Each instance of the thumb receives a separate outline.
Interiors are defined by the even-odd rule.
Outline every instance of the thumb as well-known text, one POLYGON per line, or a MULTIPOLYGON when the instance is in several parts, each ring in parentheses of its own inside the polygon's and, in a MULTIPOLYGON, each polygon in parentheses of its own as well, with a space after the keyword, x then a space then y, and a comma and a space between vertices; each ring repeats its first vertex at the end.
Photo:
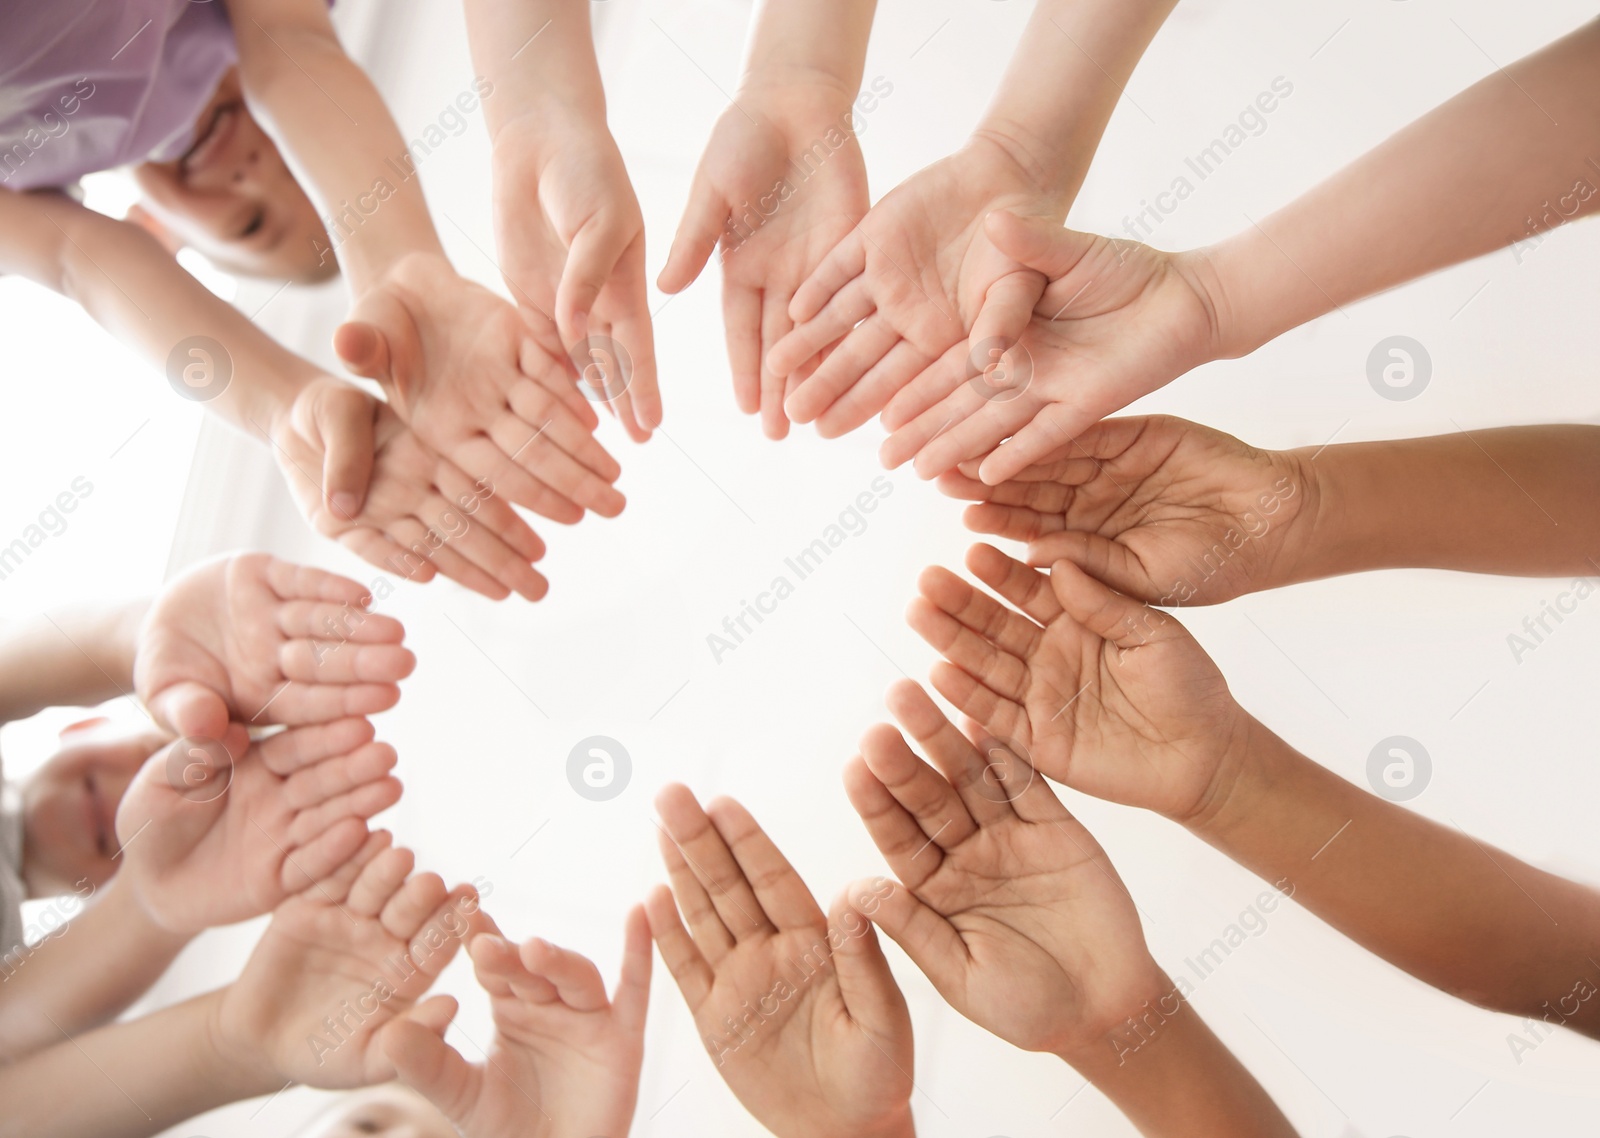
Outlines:
POLYGON ((1162 632, 1172 621, 1166 615, 1114 590, 1068 560, 1059 560, 1051 566, 1050 577, 1052 589, 1066 614, 1075 622, 1094 635, 1122 650, 1130 650, 1160 638, 1162 632))
MULTIPOLYGON (((964 967, 968 952, 958 932, 943 916, 925 904, 901 883, 886 879, 879 879, 866 888, 869 895, 876 894, 878 900, 875 910, 870 914, 872 922, 898 944, 948 1000, 961 991, 964 967)), ((862 895, 856 886, 851 891, 856 896, 862 895)))
POLYGON ((399 1080, 426 1098, 453 1122, 470 1111, 481 1074, 443 1039, 443 1034, 455 1011, 455 1001, 449 996, 438 996, 428 1000, 387 1024, 380 1030, 377 1041, 381 1052, 393 1066, 399 1080))
POLYGON ((831 955, 842 996, 851 1017, 867 1028, 882 1032, 891 1030, 908 1015, 903 994, 896 982, 870 919, 864 912, 877 910, 887 889, 904 890, 885 879, 877 878, 854 883, 836 898, 829 910, 829 925, 843 938, 831 955))
POLYGON ((220 739, 228 729, 230 713, 224 696, 197 681, 178 681, 154 694, 148 701, 148 709, 160 727, 180 736, 220 739))
POLYGON ((313 413, 316 432, 324 444, 323 497, 329 507, 340 520, 352 520, 361 513, 372 476, 375 444, 374 435, 377 401, 356 386, 342 383, 319 392, 313 413))
POLYGON ((598 221, 581 228, 572 242, 557 290, 556 303, 557 323, 563 338, 569 346, 581 344, 587 338, 590 313, 628 244, 627 234, 613 223, 598 221))
POLYGON ((1024 218, 1007 211, 999 210, 989 213, 985 223, 985 233, 1000 252, 1053 280, 1067 275, 1091 248, 1097 239, 1095 235, 1067 229, 1049 219, 1024 218))
POLYGON ((363 297, 352 309, 348 320, 337 328, 334 335, 334 349, 344 365, 356 374, 388 386, 403 382, 404 376, 400 374, 402 361, 415 353, 406 350, 408 344, 415 341, 415 328, 405 307, 388 292, 376 289, 363 297))
POLYGON ((658 278, 658 288, 669 294, 681 291, 698 277, 712 254, 722 233, 723 224, 729 212, 726 202, 707 182, 697 175, 682 221, 676 234, 665 265, 658 278))

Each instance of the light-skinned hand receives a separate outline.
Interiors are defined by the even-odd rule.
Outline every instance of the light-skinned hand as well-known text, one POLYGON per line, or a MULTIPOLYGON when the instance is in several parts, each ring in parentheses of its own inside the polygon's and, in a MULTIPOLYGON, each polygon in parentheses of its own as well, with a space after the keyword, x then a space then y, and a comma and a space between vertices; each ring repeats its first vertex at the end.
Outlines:
POLYGON ((900 393, 885 411, 882 423, 891 433, 879 453, 890 468, 914 458, 918 475, 931 479, 968 459, 982 459, 979 477, 996 485, 1057 451, 1102 418, 1221 354, 1214 273, 1204 252, 1172 254, 1145 245, 1066 230, 1057 223, 998 212, 990 216, 984 230, 997 250, 1050 279, 1024 327, 1008 330, 998 376, 934 368, 900 393))
POLYGON ((486 480, 511 502, 557 522, 576 523, 587 509, 609 518, 621 512, 625 500, 613 485, 621 468, 593 436, 598 417, 571 380, 572 362, 533 331, 516 308, 493 292, 456 274, 447 259, 431 254, 407 254, 361 296, 335 336, 335 350, 354 373, 379 381, 394 409, 426 443, 477 480, 486 480))
POLYGON ((274 437, 274 454, 304 514, 318 532, 337 541, 373 565, 401 579, 424 583, 441 574, 469 589, 499 601, 513 592, 535 602, 548 592, 548 581, 530 565, 544 556, 545 544, 487 479, 475 480, 420 440, 388 405, 362 393, 375 406, 373 484, 358 514, 349 518, 328 507, 315 475, 323 463, 323 443, 310 423, 274 437))
POLYGON ((705 811, 686 787, 671 784, 658 795, 662 852, 672 885, 655 889, 647 901, 650 928, 663 959, 678 985, 719 1073, 749 1112, 778 1138, 853 1138, 910 1134, 913 1057, 911 1025, 905 1002, 863 910, 877 907, 879 890, 841 896, 826 915, 793 868, 743 807, 729 799, 715 799, 705 811))
POLYGON ((237 723, 219 740, 179 739, 150 757, 129 786, 115 816, 124 874, 156 925, 186 935, 260 916, 335 870, 360 849, 367 836, 366 820, 396 803, 402 786, 391 774, 397 756, 389 745, 374 742, 371 724, 363 719, 347 719, 327 724, 293 727, 251 744, 237 723))
POLYGON ((1174 417, 1152 416, 1104 420, 1038 464, 993 488, 977 479, 974 461, 940 477, 940 488, 948 495, 981 503, 967 508, 964 521, 972 531, 1028 543, 1026 561, 1039 567, 1065 558, 1120 592, 1161 607, 1219 603, 1291 579, 1291 566, 1306 546, 1321 497, 1316 471, 1300 452, 1259 450, 1217 430, 1174 417))
POLYGON ((850 93, 832 86, 795 82, 748 83, 716 123, 695 175, 683 219, 658 283, 665 292, 678 293, 698 277, 715 249, 721 248, 725 334, 737 405, 746 414, 760 414, 766 436, 776 439, 786 436, 790 423, 783 410, 789 375, 771 372, 764 364, 770 350, 795 326, 788 310, 798 289, 868 211, 869 199, 864 159, 853 130, 850 93))
POLYGON ((981 134, 956 153, 918 172, 881 199, 824 260, 796 293, 789 310, 796 327, 768 352, 766 364, 775 374, 793 374, 831 346, 826 358, 787 398, 784 409, 794 422, 816 422, 824 437, 840 436, 865 422, 929 368, 967 378, 971 346, 996 341, 1013 344, 1021 337, 1047 284, 1044 275, 998 249, 986 234, 984 220, 992 210, 1008 208, 1054 218, 1065 211, 1058 194, 1045 187, 1003 146, 981 134))
POLYGON ((649 993, 652 954, 649 927, 641 907, 628 913, 621 976, 611 999, 596 967, 586 957, 535 938, 515 946, 484 915, 468 947, 479 983, 490 996, 496 1031, 482 1062, 469 1062, 426 1024, 400 1019, 384 1032, 383 1048, 401 1079, 433 1103, 464 1138, 626 1138, 636 1106, 649 993))
POLYGON ((192 568, 166 585, 153 601, 142 622, 134 665, 135 689, 159 725, 177 735, 221 738, 231 719, 252 725, 317 723, 382 712, 399 701, 398 682, 413 670, 416 657, 401 644, 405 631, 396 619, 367 611, 372 597, 359 582, 310 567, 295 565, 261 552, 221 557, 192 568))
POLYGON ((906 680, 889 691, 890 710, 933 764, 918 756, 899 731, 886 724, 870 729, 844 775, 849 798, 900 882, 873 914, 873 922, 901 946, 957 1011, 1017 1047, 1073 1058, 1100 1050, 1111 1056, 1110 1034, 1147 1001, 1161 997, 1170 987, 1147 949, 1135 903, 1099 844, 1059 801, 1046 782, 1022 757, 991 741, 981 748, 955 728, 920 687, 906 680))
POLYGON ((502 275, 526 318, 534 323, 553 320, 560 338, 585 373, 614 364, 625 374, 608 376, 603 390, 590 389, 588 397, 606 402, 635 441, 645 441, 662 418, 645 271, 645 234, 642 214, 619 150, 604 122, 539 114, 503 125, 494 136, 494 222, 502 275))
POLYGON ((1058 561, 1046 575, 981 544, 968 552, 968 569, 1009 603, 1010 608, 943 568, 925 570, 907 616, 910 626, 945 658, 931 672, 934 688, 1002 744, 1024 755, 1035 769, 1083 793, 1155 811, 1180 822, 1198 815, 1223 792, 1240 763, 1251 720, 1233 698, 1220 671, 1178 620, 1118 593, 1066 561, 1058 561))
POLYGON ((447 995, 421 999, 470 933, 478 896, 467 884, 448 890, 437 874, 412 872, 415 860, 410 850, 391 846, 389 834, 378 831, 322 881, 279 904, 238 979, 221 993, 210 1029, 215 1048, 241 1069, 325 1089, 361 1088, 396 1077, 382 1041, 401 1021, 441 1035, 455 1015, 456 1001, 447 995))

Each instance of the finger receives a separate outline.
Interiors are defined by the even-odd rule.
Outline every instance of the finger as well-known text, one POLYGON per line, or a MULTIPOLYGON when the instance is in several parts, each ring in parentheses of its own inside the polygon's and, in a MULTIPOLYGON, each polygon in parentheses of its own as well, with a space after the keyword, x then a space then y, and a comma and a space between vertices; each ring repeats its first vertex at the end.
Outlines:
POLYGON ((597 967, 581 954, 554 945, 540 938, 533 938, 520 945, 519 955, 524 968, 533 975, 542 977, 554 985, 563 1003, 576 1011, 598 1011, 610 1006, 605 985, 597 967))
MULTIPOLYGON (((782 439, 787 435, 791 419, 785 413, 785 395, 788 377, 763 365, 760 376, 760 405, 764 435, 773 440, 782 439)), ((781 297, 768 291, 763 291, 761 341, 763 359, 768 351, 794 328, 781 297)))
POLYGON ((713 189, 708 178, 697 170, 684 212, 663 269, 656 284, 663 292, 674 294, 683 290, 699 276, 716 247, 729 213, 729 206, 725 199, 713 189))
POLYGON ((957 795, 971 817, 980 827, 1005 819, 1013 813, 1002 781, 1009 773, 1007 765, 996 758, 981 753, 944 714, 919 685, 906 680, 891 688, 885 700, 896 719, 916 740, 923 752, 957 795))
POLYGON ((663 826, 677 847, 689 869, 706 891, 724 927, 738 940, 773 929, 743 870, 712 822, 688 788, 678 784, 670 784, 657 795, 656 804, 663 826))
POLYGON ((298 811, 337 799, 386 776, 397 763, 397 752, 387 743, 367 742, 349 751, 314 763, 296 771, 288 776, 282 787, 283 798, 291 808, 298 811))
MULTIPOLYGON (((594 437, 586 432, 558 403, 546 396, 542 401, 552 417, 540 421, 533 410, 536 401, 526 401, 514 396, 512 404, 530 410, 530 417, 504 417, 491 426, 490 435, 515 459, 520 468, 575 504, 610 518, 621 512, 626 499, 612 484, 621 468, 594 437)), ((528 384, 517 387, 526 394, 538 385, 528 384)))
POLYGON ((934 478, 967 460, 987 456, 1005 439, 1027 422, 1039 405, 1038 399, 1028 393, 1011 396, 994 395, 992 387, 962 387, 940 406, 949 410, 951 425, 921 449, 915 460, 915 469, 921 478, 934 478))
POLYGON ((613 273, 611 290, 618 298, 614 306, 603 295, 601 305, 607 312, 616 309, 608 334, 631 355, 632 373, 626 380, 625 396, 631 403, 630 419, 637 427, 632 432, 635 441, 644 441, 662 422, 662 407, 654 342, 652 315, 650 311, 644 271, 644 246, 642 235, 635 249, 630 249, 613 273))
POLYGON ((437 941, 436 932, 459 927, 459 915, 453 907, 454 897, 437 873, 421 872, 412 874, 401 888, 389 898, 378 915, 378 919, 388 933, 398 939, 410 942, 431 937, 437 941))
POLYGON ((626 1031, 641 1036, 646 1023, 652 972, 651 927, 644 905, 634 905, 625 918, 623 955, 618 983, 612 995, 612 1002, 619 1025, 626 1031))
POLYGON ((398 645, 404 639, 404 627, 399 620, 383 614, 373 613, 352 604, 297 599, 285 601, 275 607, 274 617, 278 632, 287 639, 321 639, 372 645, 389 644, 398 645))
POLYGON ((761 409, 763 364, 761 330, 763 319, 762 291, 741 284, 725 276, 723 288, 723 311, 726 343, 737 406, 744 414, 755 414, 761 409))
POLYGON ((985 218, 985 234, 1002 254, 1053 280, 1067 275, 1093 246, 1095 239, 1093 235, 1064 228, 1053 220, 1041 218, 1025 218, 1004 210, 995 210, 985 218))
POLYGON ((365 392, 353 386, 329 389, 316 403, 314 431, 324 444, 322 490, 325 504, 340 519, 354 519, 362 511, 370 484, 374 460, 374 430, 377 402, 365 392))
POLYGON ((436 1024, 442 1013, 433 1006, 442 1001, 454 1002, 449 996, 436 996, 380 1028, 375 1040, 382 1054, 393 1067, 399 1079, 431 1103, 453 1124, 465 1119, 477 1099, 482 1073, 443 1040, 443 1027, 436 1024))
POLYGON ((838 438, 864 424, 890 401, 891 397, 925 367, 927 359, 910 341, 900 340, 859 381, 840 396, 816 421, 817 433, 824 438, 838 438))
POLYGON ((1027 665, 1018 657, 1006 652, 979 636, 924 598, 918 596, 906 608, 906 621, 909 627, 950 662, 974 675, 999 694, 1021 703, 1026 694, 1029 677, 1027 665))
MULTIPOLYGON (((372 715, 393 707, 399 700, 399 689, 394 683, 308 683, 290 678, 276 693, 269 704, 263 707, 254 718, 257 722, 297 724, 320 723, 347 717, 372 715)), ((286 662, 299 674, 314 668, 313 647, 307 642, 291 642, 280 655, 280 662, 286 662), (295 643, 306 646, 306 652, 292 650, 295 643)), ((367 649, 351 649, 352 654, 367 649)))
MULTIPOLYGON (((393 806, 401 797, 403 786, 397 778, 388 776, 361 783, 355 789, 299 811, 289 826, 288 837, 291 844, 297 846, 309 844, 320 834, 347 818, 364 819, 370 818, 393 806)), ((375 744, 378 755, 390 749, 386 745, 375 744)))
POLYGON ((866 245, 858 225, 828 253, 797 290, 790 306, 790 316, 798 324, 804 323, 818 314, 826 304, 851 282, 860 277, 866 270, 866 245))
MULTIPOLYGON (((342 903, 346 898, 352 885, 365 867, 385 850, 391 847, 393 839, 390 831, 378 830, 365 835, 361 844, 352 855, 336 866, 317 883, 319 895, 334 904, 342 903)), ((289 892, 300 891, 297 887, 289 892)))
POLYGON ((1022 705, 997 694, 963 670, 945 661, 938 661, 930 668, 930 680, 934 688, 960 712, 982 726, 989 735, 1001 739, 1014 739, 1031 729, 1022 705))
MULTIPOLYGON (((1015 541, 1030 542, 1058 530, 1063 523, 1060 516, 1043 514, 1030 508, 1009 506, 984 501, 963 511, 963 524, 971 531, 1015 541)), ((941 487, 953 496, 965 496, 964 490, 948 480, 954 478, 963 478, 963 483, 970 482, 953 471, 940 477, 941 487)), ((1030 563, 1037 563, 1030 555, 1030 563)))
POLYGON ((388 529, 397 542, 403 542, 409 548, 401 561, 387 567, 393 570, 397 565, 404 566, 404 574, 408 579, 417 580, 419 567, 430 567, 467 588, 496 600, 504 599, 511 592, 508 588, 444 541, 438 533, 417 517, 409 516, 395 520, 388 529))
POLYGON ((363 525, 346 530, 336 535, 338 541, 353 553, 375 567, 392 572, 397 565, 408 565, 407 578, 420 583, 428 583, 439 571, 430 559, 413 553, 385 533, 374 527, 363 525))
POLYGON ((852 1018, 870 1037, 903 1030, 909 1018, 904 996, 895 980, 869 917, 863 914, 877 909, 881 895, 886 895, 892 888, 884 878, 856 882, 835 898, 828 915, 829 928, 836 930, 838 944, 831 956, 842 998, 852 1018))
POLYGON ((213 739, 220 738, 227 729, 230 719, 229 707, 222 695, 200 683, 192 681, 179 681, 153 694, 148 701, 148 707, 157 724, 166 730, 182 737, 213 739))
MULTIPOLYGON (((819 312, 808 320, 796 322, 793 330, 768 350, 766 366, 776 374, 787 375, 796 371, 809 360, 830 345, 842 339, 859 324, 872 315, 877 306, 864 278, 848 282, 819 312)), ((794 318, 795 305, 792 301, 789 309, 790 319, 794 318)))
POLYGON ((800 876, 746 809, 732 798, 718 797, 708 807, 708 816, 737 863, 743 877, 749 882, 759 906, 778 930, 818 927, 825 921, 824 914, 800 876))
POLYGON ((550 982, 541 977, 529 975, 522 963, 518 947, 496 931, 488 935, 474 935, 468 942, 467 949, 478 983, 491 998, 513 999, 536 1004, 548 1004, 558 999, 558 993, 550 982))
POLYGON ((334 873, 362 850, 368 838, 367 828, 363 820, 347 817, 326 827, 308 842, 297 847, 290 856, 286 856, 280 875, 280 883, 286 894, 295 894, 334 873))
POLYGON ((982 480, 992 485, 1008 480, 1029 466, 1039 462, 1083 433, 1105 416, 1113 413, 1133 400, 1107 396, 1102 398, 1075 402, 1053 402, 1040 409, 1028 423, 1017 429, 1007 441, 999 445, 984 459, 979 471, 982 480))
POLYGON ((598 215, 573 236, 557 289, 555 318, 566 344, 578 344, 587 338, 591 312, 633 236, 625 221, 609 216, 598 215))
POLYGON ((329 685, 374 684, 388 688, 411 673, 415 665, 415 655, 407 649, 396 644, 361 644, 339 640, 296 639, 287 641, 279 648, 278 661, 281 672, 288 679, 310 684, 329 685))
POLYGON ((651 935, 669 972, 673 977, 691 1012, 701 1006, 711 989, 715 974, 680 919, 673 892, 665 886, 656 886, 649 894, 644 906, 651 935))
POLYGON ((924 570, 918 581, 919 590, 925 598, 979 636, 1011 655, 1025 659, 1036 649, 1043 635, 1043 629, 1032 621, 1007 608, 946 569, 936 566, 924 570))
MULTIPOLYGON (((531 334, 523 339, 519 346, 518 367, 523 375, 544 386, 591 432, 599 427, 600 418, 590 398, 591 388, 582 381, 584 357, 567 351, 562 343, 559 331, 552 327, 546 332, 531 328, 531 334)), ((524 325, 534 325, 536 318, 524 313, 524 325)))
POLYGON ((938 359, 927 362, 918 374, 896 392, 885 407, 880 420, 882 426, 892 433, 909 424, 940 403, 969 379, 971 370, 969 341, 961 340, 947 349, 938 359))
POLYGON ((967 568, 981 581, 997 592, 1001 597, 1041 626, 1048 625, 1061 614, 1062 609, 1046 575, 987 544, 979 543, 969 549, 966 559, 967 568))
POLYGON ((882 360, 901 339, 900 333, 882 313, 875 313, 843 334, 843 340, 811 377, 801 384, 785 403, 785 411, 794 422, 808 423, 816 419, 882 360))
POLYGON ((1002 344, 1008 350, 1019 343, 1033 316, 1034 311, 1049 281, 1045 275, 1035 270, 1024 268, 1003 274, 987 288, 979 312, 974 320, 968 343, 977 345, 1002 344))
POLYGON ((1071 562, 1064 560, 1053 564, 1050 573, 1051 587, 1067 616, 1096 636, 1120 649, 1129 650, 1149 643, 1185 635, 1176 621, 1161 612, 1154 610, 1092 578, 1071 562))
POLYGON ((391 847, 384 850, 366 865, 352 885, 344 903, 351 912, 358 916, 375 918, 393 895, 403 886, 415 863, 415 853, 404 847, 391 847))
MULTIPOLYGON (((1138 557, 1128 546, 1093 533, 1071 530, 1044 536, 1029 543, 1026 553, 1028 564, 1047 567, 1060 560, 1068 560, 1091 576, 1119 592, 1155 603, 1165 604, 1170 598, 1160 593, 1161 586, 1154 582, 1138 557)), ((1181 583, 1175 582, 1172 593, 1181 592, 1181 583)))
POLYGON ((906 886, 890 883, 891 887, 881 899, 872 917, 873 923, 898 944, 947 1000, 954 1000, 957 1007, 962 1005, 961 995, 968 950, 959 933, 945 918, 920 900, 906 886))
POLYGON ((722 921, 707 891, 690 868, 680 848, 667 831, 662 827, 658 832, 658 842, 671 884, 671 891, 676 900, 675 912, 681 910, 699 952, 712 967, 718 966, 734 946, 735 940, 722 921))
MULTIPOLYGON (((887 723, 878 723, 861 737, 861 760, 914 821, 924 836, 919 846, 901 849, 901 860, 889 862, 896 875, 905 870, 910 881, 929 871, 909 865, 929 854, 922 850, 929 841, 943 850, 952 850, 978 831, 978 819, 946 779, 907 746, 906 738, 887 723)), ((929 698, 909 679, 893 686, 885 697, 896 717, 901 717, 901 709, 909 703, 910 695, 898 688, 912 689, 926 702, 929 698)))

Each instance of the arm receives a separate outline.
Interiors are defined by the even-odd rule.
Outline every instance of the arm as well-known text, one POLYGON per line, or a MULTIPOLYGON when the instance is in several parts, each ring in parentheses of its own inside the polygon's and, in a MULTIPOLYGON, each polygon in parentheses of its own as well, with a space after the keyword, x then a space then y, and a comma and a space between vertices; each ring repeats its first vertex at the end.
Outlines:
POLYGON ((1594 945, 1600 942, 1600 892, 1536 868, 1461 832, 1436 823, 1360 789, 1297 752, 1252 719, 1232 775, 1206 811, 1185 822, 1199 836, 1268 881, 1287 881, 1282 890, 1351 939, 1425 982, 1475 1005, 1519 1016, 1544 1018, 1600 1040, 1600 1002, 1587 999, 1600 988, 1594 945))
POLYGON ((0 724, 25 719, 51 706, 94 706, 133 691, 133 669, 138 630, 149 602, 141 600, 118 606, 73 609, 31 619, 5 629, 0 642, 0 724))
POLYGON ((55 935, 29 950, 15 969, 8 958, 0 991, 0 1064, 12 1062, 61 1039, 62 1033, 75 1037, 118 1016, 159 978, 191 938, 162 929, 151 920, 131 889, 114 878, 97 900, 55 935))
POLYGON ((228 1103, 277 1091, 282 1083, 260 1077, 224 1060, 215 1044, 210 1026, 221 994, 214 992, 161 1010, 131 1022, 110 1024, 0 1068, 0 1099, 8 1104, 0 1128, 4 1138, 70 1138, 91 1133, 103 1138, 143 1138, 228 1103))
POLYGON ((1325 312, 1438 269, 1519 242, 1534 240, 1550 228, 1600 208, 1600 171, 1593 163, 1600 150, 1600 24, 1598 20, 1489 76, 1421 118, 1280 211, 1211 250, 1222 330, 1221 356, 1236 357, 1325 312))

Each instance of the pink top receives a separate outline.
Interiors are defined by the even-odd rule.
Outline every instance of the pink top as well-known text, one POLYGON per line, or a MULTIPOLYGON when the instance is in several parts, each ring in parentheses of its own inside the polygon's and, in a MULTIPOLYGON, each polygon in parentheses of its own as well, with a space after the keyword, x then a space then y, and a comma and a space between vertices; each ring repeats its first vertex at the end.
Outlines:
POLYGON ((233 32, 222 0, 0 0, 0 183, 12 190, 65 187, 87 174, 147 160, 166 161, 180 157, 191 144, 195 122, 237 56, 233 32))

